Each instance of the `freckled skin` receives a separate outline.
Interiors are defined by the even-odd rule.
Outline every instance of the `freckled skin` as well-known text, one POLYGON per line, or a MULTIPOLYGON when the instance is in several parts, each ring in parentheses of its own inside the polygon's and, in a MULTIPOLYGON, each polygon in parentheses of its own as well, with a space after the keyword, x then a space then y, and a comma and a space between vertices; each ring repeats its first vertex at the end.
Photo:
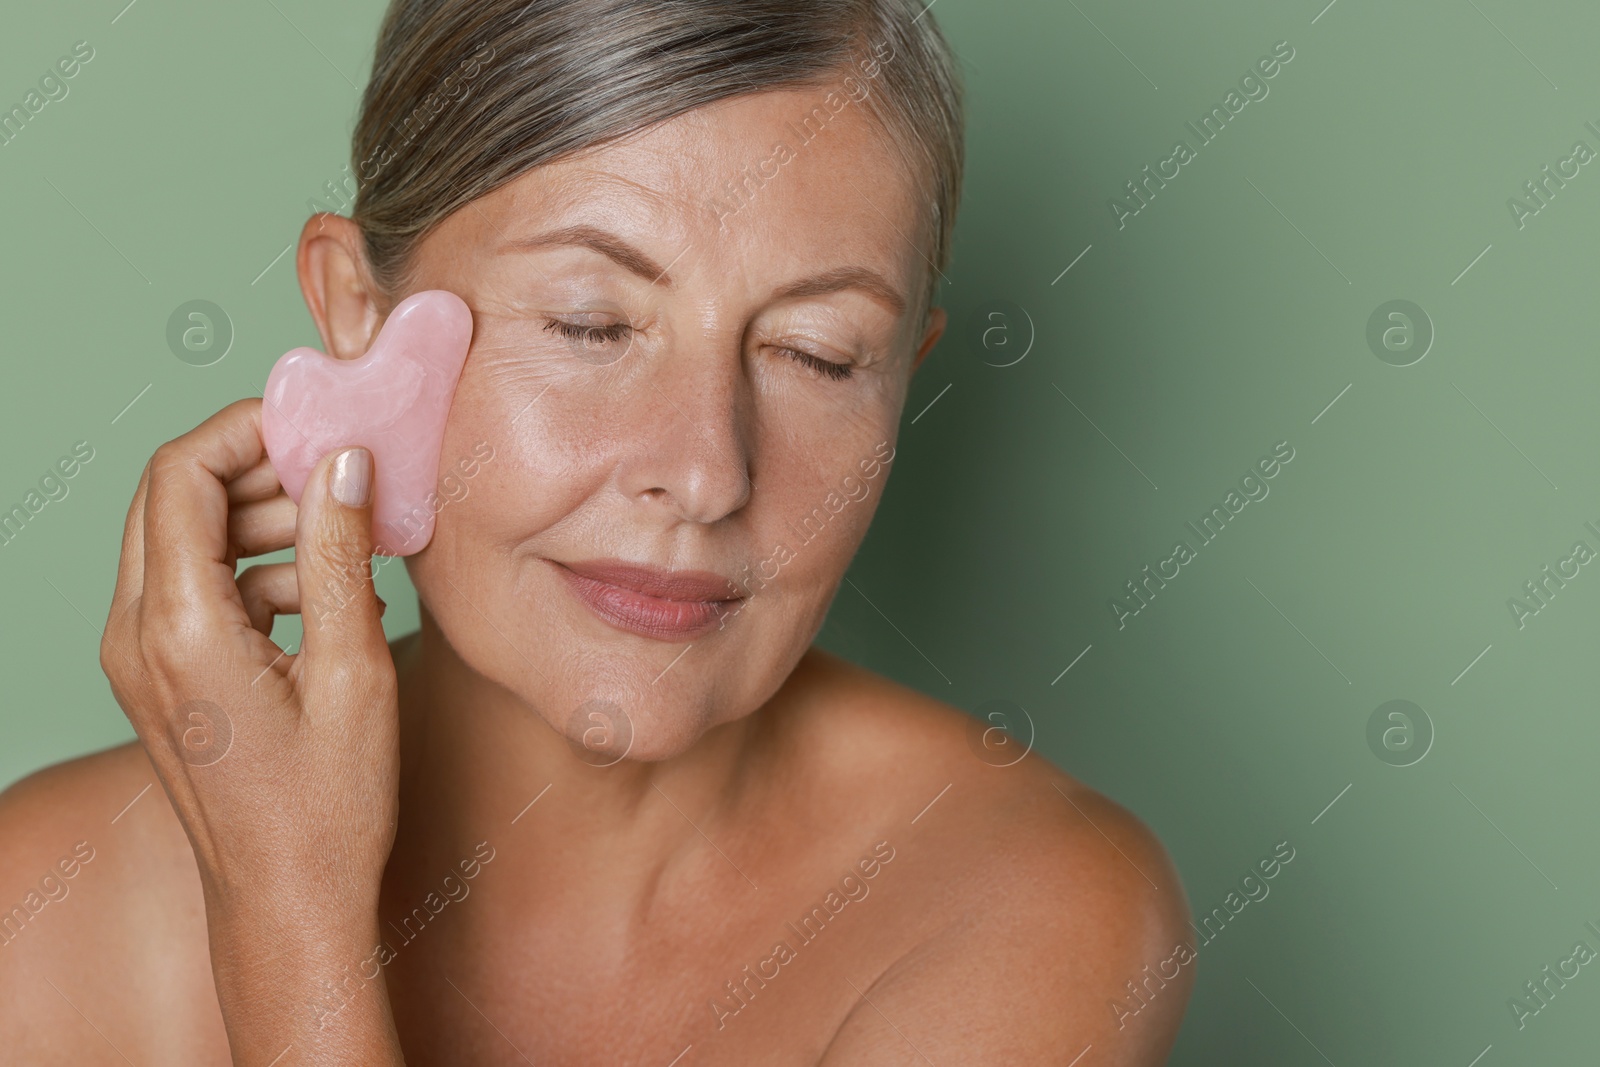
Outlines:
MULTIPOLYGON (((803 147, 790 127, 826 90, 758 93, 699 110, 609 146, 531 172, 444 220, 418 247, 412 288, 453 290, 474 310, 475 336, 447 426, 440 468, 494 450, 440 511, 433 543, 405 562, 422 599, 422 630, 392 643, 401 699, 400 825, 383 879, 380 914, 393 958, 350 996, 389 996, 408 1064, 670 1064, 752 1064, 1066 1063, 1092 1042, 1092 1064, 1159 1064, 1175 1036, 1194 971, 1190 964, 1120 1026, 1110 1002, 1188 936, 1182 887, 1158 841, 1130 814, 1033 755, 1000 769, 976 757, 963 714, 810 646, 882 495, 911 374, 942 332, 943 313, 922 308, 929 231, 914 184, 873 118, 851 105, 803 147), (740 577, 776 556, 786 558, 723 628, 686 646, 615 630, 572 596, 549 561, 612 557, 740 577), (589 247, 503 249, 505 242, 581 225, 605 229, 665 269, 661 279, 640 278, 589 247), (903 312, 860 290, 775 297, 795 280, 845 267, 871 269, 907 300, 903 312), (708 199, 784 141, 794 153, 740 210, 720 219, 708 199), (597 723, 576 713, 589 700, 609 701, 627 720, 599 723, 602 737, 631 736, 626 759, 579 759, 573 749, 597 723), (616 341, 564 337, 550 322, 630 329, 616 341), (808 941, 794 927, 820 905, 827 923, 808 941), (795 352, 852 367, 847 379, 810 367, 795 352), (799 527, 817 508, 821 533, 807 541, 799 527)), ((97 858, 0 953, 0 1043, 27 1062, 227 1064, 194 855, 162 789, 152 788, 113 824, 107 820, 155 778, 142 747, 128 745, 40 772, 0 795, 0 908, 18 901, 76 840, 92 840, 97 858)), ((324 216, 307 223, 297 260, 303 290, 330 355, 358 357, 399 295, 367 287, 352 223, 324 216)))
POLYGON ((775 137, 813 94, 784 93, 707 109, 590 156, 545 168, 457 213, 432 236, 415 285, 456 290, 475 311, 475 343, 451 413, 443 454, 449 458, 487 440, 496 451, 465 501, 443 514, 433 545, 410 566, 423 601, 473 669, 521 696, 560 730, 568 713, 590 698, 613 700, 634 722, 634 757, 652 760, 681 751, 712 726, 743 717, 771 695, 809 644, 877 505, 878 493, 827 519, 827 535, 802 546, 793 528, 865 463, 891 452, 917 348, 938 330, 856 292, 774 301, 785 282, 840 265, 865 265, 908 294, 920 292, 927 269, 916 249, 892 233, 921 231, 908 188, 892 181, 873 198, 894 213, 887 220, 832 170, 863 165, 895 173, 871 121, 844 114, 722 228, 705 194, 766 152, 766 138, 726 121, 736 113, 775 137), (740 576, 782 545, 796 555, 724 630, 695 644, 693 667, 655 683, 683 646, 618 635, 568 596, 541 557, 565 560, 612 556, 740 576), (579 225, 604 227, 667 268, 670 287, 634 275, 587 248, 495 252, 506 240, 579 225), (558 315, 563 321, 632 323, 634 333, 591 354, 546 327, 558 315), (852 367, 849 380, 832 380, 781 352, 786 344, 852 367), (544 678, 506 645, 569 651, 536 659, 544 678))

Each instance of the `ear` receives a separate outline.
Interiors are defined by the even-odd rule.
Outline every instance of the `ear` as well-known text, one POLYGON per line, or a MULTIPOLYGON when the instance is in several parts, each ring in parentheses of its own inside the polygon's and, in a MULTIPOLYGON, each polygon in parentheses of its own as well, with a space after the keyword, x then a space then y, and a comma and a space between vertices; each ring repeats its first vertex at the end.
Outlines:
POLYGON ((927 330, 921 342, 914 361, 913 370, 917 369, 944 333, 947 323, 947 315, 945 309, 938 307, 934 307, 929 310, 927 330))
POLYGON ((302 294, 322 340, 325 353, 337 359, 355 359, 365 354, 384 318, 380 297, 371 281, 366 265, 363 239, 358 226, 351 219, 331 213, 318 213, 307 220, 300 237, 296 260, 296 267, 302 294))

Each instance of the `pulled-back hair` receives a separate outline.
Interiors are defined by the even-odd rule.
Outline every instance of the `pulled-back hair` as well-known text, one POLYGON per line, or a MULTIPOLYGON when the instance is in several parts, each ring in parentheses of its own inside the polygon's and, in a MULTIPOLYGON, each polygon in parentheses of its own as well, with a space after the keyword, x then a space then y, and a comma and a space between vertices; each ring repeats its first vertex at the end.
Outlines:
POLYGON ((351 215, 361 228, 373 280, 391 295, 403 289, 415 244, 449 214, 537 166, 601 145, 701 106, 743 94, 870 78, 870 92, 850 95, 875 115, 920 183, 934 241, 929 258, 941 271, 947 264, 963 164, 961 88, 948 45, 921 0, 393 0, 383 22, 352 145, 357 194, 351 215))

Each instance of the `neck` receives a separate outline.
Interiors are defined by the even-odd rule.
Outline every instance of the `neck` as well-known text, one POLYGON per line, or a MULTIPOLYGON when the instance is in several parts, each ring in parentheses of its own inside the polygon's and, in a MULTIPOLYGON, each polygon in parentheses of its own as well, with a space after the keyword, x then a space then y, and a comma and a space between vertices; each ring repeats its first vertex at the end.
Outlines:
POLYGON ((403 881, 434 879, 486 840, 521 882, 592 877, 605 879, 605 894, 637 901, 658 879, 670 860, 684 855, 739 807, 740 791, 760 757, 766 719, 760 711, 708 731, 685 752, 656 762, 622 759, 605 767, 583 760, 565 736, 547 724, 537 709, 461 660, 424 607, 421 630, 395 647, 401 694, 401 750, 400 821, 391 868, 403 881))

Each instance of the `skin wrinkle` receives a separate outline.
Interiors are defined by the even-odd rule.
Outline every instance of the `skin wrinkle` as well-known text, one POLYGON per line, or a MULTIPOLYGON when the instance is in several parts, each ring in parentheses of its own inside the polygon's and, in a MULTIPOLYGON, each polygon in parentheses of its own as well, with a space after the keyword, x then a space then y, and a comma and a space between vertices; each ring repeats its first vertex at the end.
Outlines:
MULTIPOLYGON (((617 544, 616 535, 594 537, 584 555, 612 552, 630 558, 690 560, 733 577, 743 565, 765 557, 775 543, 795 540, 786 525, 788 518, 819 504, 845 474, 853 472, 857 457, 870 455, 874 444, 894 437, 893 421, 902 405, 910 359, 856 370, 856 379, 839 382, 809 377, 811 373, 780 356, 755 352, 749 373, 729 376, 708 366, 690 373, 701 390, 669 385, 660 375, 672 361, 688 359, 683 371, 717 351, 716 364, 732 358, 731 338, 742 336, 724 280, 730 274, 719 269, 729 265, 745 285, 733 287, 753 310, 762 306, 761 292, 777 290, 794 271, 780 255, 781 273, 757 286, 755 275, 773 275, 772 258, 765 239, 773 226, 758 226, 749 239, 706 240, 706 261, 691 255, 674 268, 694 279, 691 292, 682 293, 690 318, 681 323, 656 300, 643 305, 646 315, 659 314, 659 320, 634 340, 627 356, 608 370, 576 361, 560 366, 544 354, 530 360, 530 377, 515 394, 509 394, 507 381, 517 358, 514 339, 526 337, 525 345, 536 345, 531 332, 515 333, 512 320, 494 321, 504 305, 495 284, 474 287, 468 301, 488 315, 464 374, 445 447, 448 455, 458 434, 473 433, 490 440, 507 437, 503 428, 482 420, 495 410, 501 419, 521 408, 548 383, 552 385, 514 431, 519 436, 551 418, 567 426, 562 410, 570 411, 570 435, 585 442, 587 454, 614 455, 597 470, 585 471, 585 463, 575 457, 564 463, 558 479, 581 478, 595 490, 578 489, 572 496, 591 495, 603 486, 625 499, 640 490, 627 487, 637 458, 615 452, 617 439, 586 413, 585 381, 605 370, 605 399, 614 410, 634 410, 658 393, 663 428, 680 421, 690 436, 675 435, 684 443, 675 449, 663 442, 651 451, 702 455, 708 467, 681 485, 681 491, 707 498, 694 515, 697 523, 716 522, 705 530, 680 524, 655 552, 617 544), (748 497, 753 508, 761 496, 749 491, 750 438, 762 436, 759 427, 769 421, 778 429, 789 446, 799 445, 812 473, 778 479, 772 487, 757 477, 763 493, 773 490, 767 505, 749 516, 741 512, 748 497), (498 366, 493 377, 501 395, 485 409, 483 394, 474 388, 480 352, 498 366), (691 547, 718 526, 727 529, 724 538, 738 549, 709 552, 691 547), (692 324, 703 326, 708 318, 718 329, 693 344, 683 332, 692 324), (860 439, 846 451, 837 437, 841 425, 850 440, 860 439), (739 490, 729 496, 726 479, 731 476, 739 490), (822 474, 833 466, 832 478, 822 474), (729 414, 743 410, 742 418, 729 414)), ((493 195, 484 199, 484 220, 494 228, 509 232, 512 227, 495 223, 495 219, 527 218, 523 204, 538 205, 536 218, 549 218, 559 226, 581 224, 572 220, 607 215, 611 230, 628 240, 630 230, 648 232, 653 239, 647 246, 653 255, 695 238, 680 228, 688 219, 703 219, 693 191, 702 179, 696 174, 683 174, 661 166, 662 160, 697 159, 709 173, 717 173, 747 150, 718 143, 720 123, 685 122, 682 129, 658 132, 654 143, 645 135, 574 161, 564 173, 561 163, 531 175, 497 205, 493 195), (594 162, 615 152, 632 169, 633 177, 623 182, 603 181, 616 175, 617 163, 600 169, 594 162), (671 205, 675 212, 664 227, 651 209, 657 205, 671 205), (642 195, 628 204, 619 203, 620 188, 638 189, 642 195), (579 194, 598 198, 578 205, 573 202, 579 194)), ((671 732, 672 738, 635 737, 643 755, 670 752, 726 715, 735 715, 782 679, 779 668, 803 651, 811 623, 824 611, 843 566, 865 528, 872 509, 859 506, 830 523, 829 549, 821 553, 821 543, 811 546, 798 572, 786 568, 784 582, 767 589, 765 623, 758 629, 752 612, 737 632, 758 643, 756 655, 735 657, 751 665, 735 671, 733 679, 711 679, 677 664, 670 676, 680 685, 699 677, 691 704, 708 710, 686 714, 689 721, 671 732), (748 677, 756 664, 763 679, 748 677), (745 694, 733 699, 730 690, 745 694), (728 710, 711 713, 710 706, 728 710)), ((495 505, 495 485, 482 485, 449 516, 442 515, 437 543, 454 546, 455 531, 478 528, 476 509, 495 505)), ((795 174, 783 196, 774 195, 752 219, 786 211, 792 218, 780 218, 784 232, 793 233, 799 220, 815 211, 805 183, 795 174)), ((600 530, 599 507, 591 502, 587 510, 577 501, 568 514, 557 516, 545 532, 552 541, 564 541, 600 530)), ((884 343, 899 348, 914 339, 909 325, 887 314, 872 300, 860 296, 852 307, 875 332, 891 327, 893 333, 882 334, 884 343)), ((452 224, 448 222, 428 239, 440 261, 460 270, 471 256, 451 250, 452 224)), ((765 98, 748 98, 743 106, 775 116, 793 113, 795 104, 783 94, 770 94, 765 98)), ((500 566, 464 567, 456 579, 489 617, 500 618, 493 595, 478 596, 464 585, 475 573, 500 566)), ((524 458, 514 439, 505 446, 510 461, 484 472, 483 478, 492 479, 535 462, 524 458)), ((431 549, 409 564, 426 604, 434 605, 429 593, 431 549)), ((666 655, 641 650, 650 661, 639 669, 639 678, 653 679, 678 650, 666 655)), ((908 252, 894 261, 894 274, 920 282, 917 262, 908 252)), ((842 115, 835 131, 840 150, 858 152, 866 145, 852 144, 842 115)), ((570 696, 537 701, 534 706, 576 707, 583 694, 573 691, 570 696)), ((580 610, 571 621, 583 633, 604 634, 580 610)), ((871 122, 860 121, 853 131, 858 140, 871 140, 871 122)), ((536 254, 543 274, 554 261, 544 250, 536 254)), ((561 600, 557 590, 537 594, 539 600, 561 600)), ((856 213, 857 224, 871 226, 872 217, 856 213)), ((457 623, 470 632, 475 620, 466 616, 457 623)), ((775 463, 780 454, 757 448, 755 456, 769 455, 775 463)), ((516 531, 507 529, 504 543, 515 543, 516 531)), ((479 643, 471 640, 451 643, 474 649, 479 643)), ((910 200, 901 192, 902 210, 910 211, 910 200)), ((512 629, 519 620, 502 625, 522 644, 512 629)), ((505 670, 485 663, 491 676, 505 670)), ((814 163, 826 165, 826 156, 818 152, 814 163)), ((684 502, 668 490, 668 495, 680 508, 684 502)), ((559 711, 548 716, 561 728, 559 711)), ((829 334, 831 323, 820 323, 820 331, 829 334)), ((450 613, 448 597, 438 610, 450 613)), ((530 572, 520 577, 544 582, 530 572)), ((491 532, 499 525, 491 520, 485 524, 491 532)), ((837 243, 831 237, 820 244, 831 246, 837 243)), ((433 284, 432 279, 419 279, 419 284, 433 284)), ((884 248, 880 239, 869 246, 884 248)), ((562 447, 546 449, 559 455, 562 447)), ((700 671, 712 670, 710 660, 700 671)))
MULTIPOLYGON (((813 89, 745 95, 578 157, 534 169, 447 217, 415 249, 412 288, 448 288, 473 308, 475 331, 440 450, 446 458, 493 446, 469 493, 439 512, 433 542, 404 561, 420 597, 421 631, 393 642, 399 735, 398 830, 383 870, 378 912, 389 930, 480 840, 496 847, 495 862, 366 988, 388 996, 409 1064, 514 1062, 507 1040, 536 1063, 668 1063, 692 1042, 696 1064, 798 1062, 854 1067, 907 1057, 906 1036, 940 1062, 1046 1062, 1080 1039, 1113 1067, 1158 1063, 1181 1017, 1182 990, 1152 1005, 1134 1037, 1116 1037, 1103 999, 1161 943, 1183 936, 1182 908, 1129 870, 1122 851, 1165 887, 1178 881, 1138 822, 1035 758, 998 774, 970 750, 966 715, 811 647, 883 495, 911 377, 943 327, 943 313, 893 309, 861 291, 778 296, 800 280, 857 265, 877 271, 902 295, 929 291, 930 266, 907 235, 933 236, 917 182, 867 109, 850 107, 724 228, 700 194, 766 152, 816 97, 813 89), (794 553, 726 626, 688 644, 616 630, 572 595, 553 562, 615 557, 748 580, 782 543, 794 553), (724 1027, 712 1007, 746 962, 762 959, 862 851, 892 840, 900 855, 828 936, 724 1027), (582 247, 496 254, 509 235, 600 225, 670 269, 671 290, 582 247), (631 758, 603 769, 573 755, 586 724, 573 716, 594 698, 616 702, 632 726, 631 758), (598 366, 544 320, 580 312, 637 326, 622 359, 598 366), (855 365, 837 381, 780 351, 803 341, 855 365), (851 474, 870 489, 833 512, 826 503, 851 474), (815 507, 828 513, 821 535, 802 543, 794 526, 815 507), (945 789, 951 794, 913 827, 907 822, 945 789), (869 1007, 838 983, 842 973, 873 1000, 869 1007)), ((227 1062, 205 919, 185 832, 157 789, 130 818, 148 819, 168 851, 106 852, 92 872, 106 891, 32 939, 71 988, 134 971, 159 979, 106 989, 96 1007, 137 1062, 227 1062), (182 917, 179 933, 153 944, 139 910, 182 917), (173 1035, 204 1054, 153 1055, 173 1035)), ((359 358, 399 294, 373 289, 354 222, 332 215, 307 222, 296 266, 329 354, 359 358)), ((106 1055, 57 1005, 32 998, 38 971, 0 972, 0 1021, 18 1018, 84 1063, 106 1055)), ((148 783, 151 766, 137 747, 123 752, 83 818, 102 821, 148 783)), ((297 844, 322 882, 340 875, 348 845, 322 840, 314 817, 294 824, 297 844)), ((213 928, 231 962, 273 955, 276 930, 246 923, 213 928)), ((327 808, 349 803, 359 772, 314 783, 327 808)), ((12 834, 0 820, 0 884, 14 863, 12 834)), ((306 887, 288 877, 279 888, 285 913, 306 887)), ((78 810, 49 796, 49 812, 78 810)))
MULTIPOLYGON (((686 213, 694 213, 694 195, 677 197, 659 192, 634 179, 620 178, 613 173, 588 165, 595 155, 587 154, 573 161, 577 176, 557 178, 550 182, 559 195, 570 194, 586 189, 604 189, 608 185, 643 191, 647 202, 657 205, 664 203, 677 206, 686 213)), ((705 120, 684 123, 691 128, 690 141, 702 142, 709 137, 712 126, 705 120)), ((667 397, 667 402, 681 418, 696 428, 703 438, 707 433, 676 404, 667 397)), ((659 274, 655 264, 638 264, 638 274, 659 274)), ((715 308, 708 300, 704 306, 704 315, 715 315, 715 308)), ((814 455, 808 457, 813 467, 819 466, 814 455)), ((496 227, 501 233, 513 227, 496 227)), ((634 323, 645 331, 646 323, 634 323)), ((713 446, 718 446, 718 442, 706 442, 713 446)), ((630 350, 629 358, 634 357, 634 350, 630 350)), ((512 242, 518 242, 519 238, 512 238, 512 242)), ((880 211, 875 204, 874 211, 880 211)))

